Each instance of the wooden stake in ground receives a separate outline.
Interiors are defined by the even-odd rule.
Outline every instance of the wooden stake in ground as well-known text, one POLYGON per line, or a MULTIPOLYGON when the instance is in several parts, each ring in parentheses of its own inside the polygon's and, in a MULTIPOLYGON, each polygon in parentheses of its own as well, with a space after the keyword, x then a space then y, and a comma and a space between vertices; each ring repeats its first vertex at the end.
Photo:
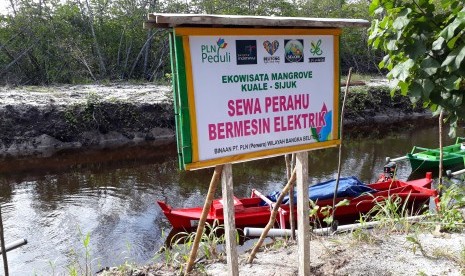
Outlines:
POLYGON ((298 266, 299 275, 310 275, 310 236, 309 213, 309 193, 308 186, 309 188, 308 179, 308 152, 300 152, 296 154, 296 162, 295 169, 296 173, 297 199, 297 223, 298 253, 299 251, 298 258, 299 268, 298 266))
POLYGON ((349 70, 347 79, 346 84, 343 100, 341 111, 340 124, 340 140, 338 156, 338 169, 336 183, 333 198, 333 200, 331 212, 331 223, 335 222, 334 221, 335 206, 336 204, 337 193, 341 171, 342 153, 343 128, 344 109, 346 101, 346 97, 348 93, 349 85, 350 84, 352 67, 349 70))
MULTIPOLYGON (((289 191, 289 210, 290 214, 289 218, 291 231, 291 239, 295 241, 295 222, 293 206, 294 206, 294 188, 293 190, 294 185, 291 185, 289 191)), ((295 154, 292 154, 292 158, 290 153, 285 155, 285 156, 287 181, 288 180, 289 181, 293 167, 295 158, 295 154)))
POLYGON ((296 179, 296 170, 294 169, 288 182, 281 192, 275 204, 271 213, 270 219, 264 230, 261 235, 257 243, 252 250, 247 261, 247 263, 252 263, 253 260, 258 251, 267 235, 269 231, 273 226, 275 222, 278 210, 282 202, 282 201, 287 194, 289 190, 291 185, 293 185, 293 184, 296 179))
MULTIPOLYGON (((292 236, 294 240, 296 237, 295 230, 296 232, 296 221, 295 223, 296 217, 295 219, 296 214, 294 214, 294 207, 292 207, 290 215, 291 215, 292 221, 290 224, 291 226, 291 236, 292 236)), ((291 172, 294 170, 296 162, 296 153, 294 153, 292 154, 290 170, 288 180, 290 179, 291 172)), ((292 202, 288 203, 292 206, 295 206, 294 199, 294 197, 292 197, 292 202)), ((294 188, 295 184, 292 184, 290 188, 290 191, 295 189, 294 188)), ((294 194, 293 191, 292 194, 294 194)))
POLYGON ((438 190, 438 194, 441 195, 442 191, 442 182, 443 162, 443 145, 442 132, 443 124, 442 126, 443 118, 443 110, 441 109, 439 116, 439 148, 440 152, 439 165, 439 176, 438 174, 439 181, 438 190))
POLYGON ((8 276, 9 274, 8 267, 7 254, 4 237, 4 233, 3 222, 1 214, 1 205, 0 207, 0 245, 1 247, 3 260, 5 276, 8 276))
POLYGON ((222 188, 223 210, 223 216, 224 220, 226 249, 227 256, 227 260, 228 276, 239 276, 238 265, 238 261, 236 241, 236 230, 235 223, 234 206, 233 189, 232 166, 231 164, 225 164, 222 174, 222 188))
POLYGON ((204 229, 206 219, 212 203, 217 185, 219 182, 221 175, 222 175, 223 165, 216 166, 210 183, 209 188, 200 219, 198 224, 196 233, 187 265, 185 271, 186 276, 192 269, 196 258, 199 245, 204 229))

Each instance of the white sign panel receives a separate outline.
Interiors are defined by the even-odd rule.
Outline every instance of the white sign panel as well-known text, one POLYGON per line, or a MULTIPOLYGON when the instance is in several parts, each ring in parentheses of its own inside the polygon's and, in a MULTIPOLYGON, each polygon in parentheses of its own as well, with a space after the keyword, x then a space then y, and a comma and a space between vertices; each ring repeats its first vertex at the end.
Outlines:
POLYGON ((232 36, 226 35, 218 36, 192 35, 188 39, 192 70, 192 77, 195 105, 195 122, 198 145, 198 161, 214 159, 235 155, 315 143, 337 139, 337 129, 334 129, 334 107, 339 105, 335 102, 335 73, 336 73, 334 56, 335 50, 334 35, 300 35, 232 36))

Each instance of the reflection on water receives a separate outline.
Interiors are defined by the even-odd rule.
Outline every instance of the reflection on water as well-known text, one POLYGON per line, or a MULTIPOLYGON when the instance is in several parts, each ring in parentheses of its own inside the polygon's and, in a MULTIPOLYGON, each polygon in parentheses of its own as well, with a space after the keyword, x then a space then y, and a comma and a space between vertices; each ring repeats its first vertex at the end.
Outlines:
MULTIPOLYGON (((0 196, 7 243, 22 238, 28 239, 28 244, 7 254, 12 275, 31 274, 47 275, 51 272, 64 271, 73 259, 72 250, 83 256, 82 235, 90 233, 93 268, 118 265, 126 261, 148 262, 163 244, 165 236, 171 231, 170 226, 155 201, 160 199, 175 207, 202 206, 213 170, 207 169, 190 172, 178 172, 175 143, 162 146, 149 145, 108 150, 92 151, 81 153, 71 152, 58 154, 51 157, 38 159, 29 158, 0 161, 0 196)), ((344 141, 343 153, 342 176, 356 175, 364 182, 373 182, 382 171, 386 156, 398 157, 411 150, 412 146, 438 147, 437 128, 427 128, 398 134, 391 134, 381 139, 351 139, 344 141)), ((284 158, 279 157, 233 165, 235 196, 248 196, 254 187, 264 193, 282 188, 286 181, 284 158)), ((334 178, 337 173, 337 148, 309 152, 309 180, 314 183, 334 178)), ((411 172, 408 162, 399 162, 398 176, 405 180, 411 172)), ((447 138, 446 145, 452 141, 447 138)), ((218 188, 217 197, 221 194, 218 188)))

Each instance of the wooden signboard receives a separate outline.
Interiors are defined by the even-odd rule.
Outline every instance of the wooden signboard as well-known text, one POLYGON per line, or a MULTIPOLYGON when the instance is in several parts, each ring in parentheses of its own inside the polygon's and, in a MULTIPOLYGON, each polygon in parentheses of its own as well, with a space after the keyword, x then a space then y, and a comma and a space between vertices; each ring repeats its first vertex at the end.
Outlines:
POLYGON ((171 46, 179 158, 181 168, 189 170, 215 166, 221 164, 240 162, 301 151, 331 147, 339 145, 339 36, 341 32, 339 28, 317 29, 299 29, 201 28, 180 27, 172 29, 171 46))
MULTIPOLYGON (((189 170, 216 166, 195 237, 200 237, 220 172, 221 172, 224 215, 228 275, 239 275, 236 245, 233 196, 232 163, 274 156, 292 152, 299 152, 296 156, 296 177, 298 196, 297 209, 299 249, 299 275, 310 275, 310 261, 308 203, 308 150, 331 147, 340 144, 339 127, 339 44, 340 28, 349 26, 360 27, 369 25, 368 21, 356 19, 293 18, 224 15, 155 14, 150 14, 146 23, 147 28, 159 27, 172 28, 170 39, 175 112, 180 168, 189 170)), ((199 239, 195 240, 185 273, 190 273, 197 253, 199 239)))

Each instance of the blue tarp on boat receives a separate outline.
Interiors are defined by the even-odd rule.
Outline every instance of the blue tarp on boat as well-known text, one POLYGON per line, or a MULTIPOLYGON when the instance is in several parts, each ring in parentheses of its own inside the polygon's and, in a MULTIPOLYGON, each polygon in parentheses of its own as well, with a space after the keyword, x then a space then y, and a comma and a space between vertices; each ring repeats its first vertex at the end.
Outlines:
MULTIPOLYGON (((350 177, 340 178, 337 193, 337 197, 355 197, 359 196, 364 193, 373 193, 377 191, 369 187, 362 182, 354 176, 350 177)), ((334 198, 333 197, 336 184, 336 179, 334 179, 329 181, 323 182, 313 185, 309 187, 309 197, 312 201, 328 199, 334 198)), ((280 194, 280 191, 271 192, 267 197, 275 203, 280 194)), ((286 196, 281 204, 288 204, 289 196, 286 196)), ((294 195, 294 202, 296 202, 297 194, 295 190, 294 195)))

